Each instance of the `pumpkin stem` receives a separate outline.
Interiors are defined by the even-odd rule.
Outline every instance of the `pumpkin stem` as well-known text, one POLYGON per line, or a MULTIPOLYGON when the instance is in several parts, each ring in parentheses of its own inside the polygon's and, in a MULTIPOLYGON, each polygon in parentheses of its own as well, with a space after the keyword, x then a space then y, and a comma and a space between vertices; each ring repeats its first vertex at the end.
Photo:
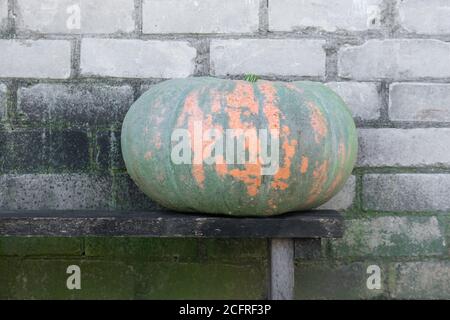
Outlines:
POLYGON ((247 74, 244 76, 244 80, 249 82, 254 83, 258 80, 259 80, 259 77, 257 75, 251 74, 247 74))

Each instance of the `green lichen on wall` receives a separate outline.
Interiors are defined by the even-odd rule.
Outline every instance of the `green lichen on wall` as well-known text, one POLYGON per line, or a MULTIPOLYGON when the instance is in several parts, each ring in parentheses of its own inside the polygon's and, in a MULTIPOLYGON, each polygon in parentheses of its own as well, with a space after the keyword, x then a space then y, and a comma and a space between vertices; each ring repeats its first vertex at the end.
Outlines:
POLYGON ((16 237, 12 238, 2 237, 0 241, 0 298, 7 299, 182 299, 190 298, 209 299, 265 299, 267 290, 267 242, 263 240, 219 240, 125 238, 28 238, 16 237), (66 272, 69 265, 78 265, 81 270, 81 290, 69 290, 65 284, 69 276, 66 272))

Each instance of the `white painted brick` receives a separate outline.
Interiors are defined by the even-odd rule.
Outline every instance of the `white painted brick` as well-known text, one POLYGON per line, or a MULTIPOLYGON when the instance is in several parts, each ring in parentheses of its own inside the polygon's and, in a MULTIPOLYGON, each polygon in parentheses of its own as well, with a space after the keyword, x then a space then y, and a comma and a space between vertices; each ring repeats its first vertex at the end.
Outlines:
POLYGON ((237 75, 249 73, 260 75, 279 75, 286 76, 290 75, 303 76, 324 76, 325 72, 325 52, 323 48, 325 41, 321 40, 263 39, 241 39, 239 40, 213 40, 211 43, 211 67, 215 75, 237 75))
POLYGON ((365 209, 385 211, 410 211, 414 212, 423 211, 446 211, 450 210, 450 199, 449 195, 450 185, 450 174, 368 174, 363 177, 363 206, 365 209))
POLYGON ((69 41, 63 40, 0 40, 0 77, 35 78, 48 78, 63 79, 70 77, 71 65, 71 46, 69 41))
POLYGON ((414 166, 450 166, 450 128, 405 129, 383 128, 378 129, 358 129, 358 137, 359 145, 358 156, 358 166, 414 166))
POLYGON ((132 78, 144 78, 148 77, 161 78, 172 78, 185 77, 191 75, 194 71, 194 64, 197 51, 186 42, 180 41, 165 41, 153 40, 149 41, 137 40, 97 39, 88 38, 82 40, 81 47, 81 73, 84 75, 89 75, 132 78))
POLYGON ((20 175, 13 174, 0 176, 0 208, 8 210, 23 210, 56 209, 66 210, 75 209, 106 209, 109 207, 112 188, 111 179, 106 176, 94 176, 83 174, 26 174, 20 175))
POLYGON ((355 176, 351 175, 345 184, 342 190, 326 203, 319 207, 319 209, 344 210, 349 208, 352 206, 355 196, 355 176))
POLYGON ((22 31, 29 31, 43 33, 101 33, 130 32, 134 31, 134 0, 110 0, 106 1, 90 0, 49 0, 45 1, 39 0, 17 0, 16 11, 17 16, 16 23, 17 30, 22 31))
POLYGON ((405 121, 434 121, 441 122, 450 121, 450 84, 413 83, 395 83, 390 86, 389 116, 392 120, 405 121))
POLYGON ((399 9, 398 7, 399 15, 400 25, 409 32, 413 32, 421 34, 450 34, 450 1, 446 0, 429 0, 425 1, 421 0, 404 0, 399 2, 399 9))
POLYGON ((338 52, 338 72, 340 77, 362 80, 385 79, 406 79, 429 78, 441 78, 450 77, 450 43, 431 39, 389 39, 387 40, 370 40, 359 46, 345 46, 338 52))
POLYGON ((194 0, 144 0, 143 5, 143 33, 239 33, 254 32, 258 30, 259 18, 259 0, 194 0))
POLYGON ((8 24, 7 17, 8 19, 8 0, 0 0, 0 32, 6 29, 8 24))
POLYGON ((351 31, 360 31, 380 28, 380 23, 382 4, 383 0, 308 0, 304 1, 292 0, 276 0, 274 1, 269 1, 269 29, 272 31, 289 31, 311 27, 316 27, 328 31, 333 32, 340 29, 351 31))
POLYGON ((342 98, 351 111, 354 118, 365 120, 371 120, 378 119, 380 115, 381 102, 381 98, 378 91, 376 83, 364 82, 331 82, 326 84, 342 98))

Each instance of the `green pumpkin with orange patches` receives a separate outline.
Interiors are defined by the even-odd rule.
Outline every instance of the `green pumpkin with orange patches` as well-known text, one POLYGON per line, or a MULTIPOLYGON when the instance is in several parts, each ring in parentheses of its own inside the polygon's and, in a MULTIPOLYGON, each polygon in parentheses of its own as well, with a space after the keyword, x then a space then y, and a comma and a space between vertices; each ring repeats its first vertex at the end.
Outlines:
POLYGON ((305 81, 285 82, 229 80, 206 77, 168 80, 153 86, 132 105, 124 120, 121 141, 124 160, 129 174, 140 189, 156 202, 170 209, 178 211, 243 216, 267 216, 314 208, 326 202, 341 189, 350 175, 356 160, 357 146, 356 128, 350 112, 341 98, 327 87, 319 83, 305 81), (263 140, 262 135, 244 136, 243 150, 246 162, 229 161, 225 141, 222 148, 224 153, 210 153, 212 161, 205 161, 206 150, 211 151, 214 142, 222 141, 205 139, 206 132, 213 132, 226 138, 230 128, 232 132, 259 133, 262 129, 271 134, 263 140), (173 160, 174 148, 180 142, 173 139, 175 130, 183 130, 189 134, 189 161, 180 163, 173 160), (275 144, 268 137, 277 133, 278 153, 275 170, 269 174, 262 169, 270 165, 261 158, 263 141, 269 141, 268 152, 275 144), (199 135, 203 140, 195 140, 199 135))

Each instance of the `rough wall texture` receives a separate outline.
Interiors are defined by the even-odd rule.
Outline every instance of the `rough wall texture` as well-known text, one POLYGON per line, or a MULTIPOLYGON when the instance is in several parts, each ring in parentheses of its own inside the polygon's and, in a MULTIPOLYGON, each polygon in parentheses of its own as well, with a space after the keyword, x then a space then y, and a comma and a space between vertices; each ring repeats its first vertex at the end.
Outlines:
MULTIPOLYGON (((450 2, 445 0, 263 0, 229 1, 193 0, 119 0, 109 1, 79 0, 0 0, 0 209, 60 208, 65 209, 137 209, 155 206, 130 183, 120 156, 120 124, 130 104, 151 85, 168 78, 207 75, 238 78, 249 72, 271 79, 292 80, 305 79, 325 82, 342 96, 352 110, 359 130, 360 152, 357 167, 343 191, 323 207, 345 210, 347 230, 344 239, 323 241, 322 254, 296 260, 296 298, 450 298, 450 266, 448 242, 450 235, 450 68, 450 2), (367 289, 368 265, 380 266, 382 283, 379 289, 367 289)), ((267 243, 259 240, 172 240, 79 238, 65 239, 28 238, 0 238, 0 298, 175 298, 179 297, 220 298, 265 298, 267 283, 267 243), (65 285, 66 269, 69 264, 79 264, 83 271, 83 290, 68 291, 65 285)))

